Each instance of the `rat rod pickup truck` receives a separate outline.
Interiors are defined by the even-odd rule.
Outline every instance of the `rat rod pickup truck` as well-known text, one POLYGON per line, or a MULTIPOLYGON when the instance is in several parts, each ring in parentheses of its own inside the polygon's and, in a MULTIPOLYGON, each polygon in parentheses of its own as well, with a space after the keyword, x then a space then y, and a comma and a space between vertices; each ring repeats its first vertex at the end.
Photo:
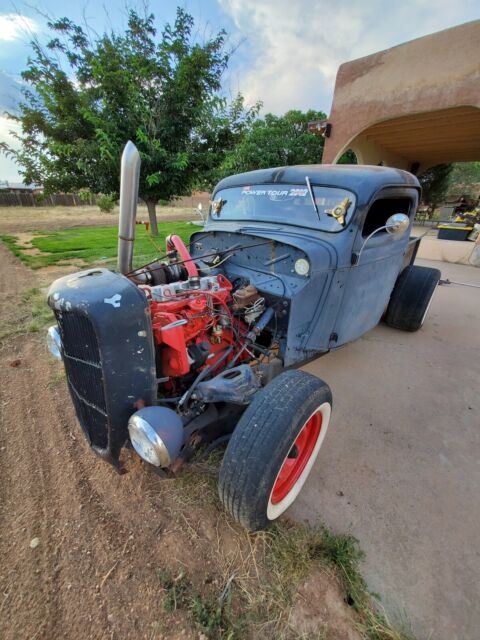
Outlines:
POLYGON ((187 461, 206 455, 218 445, 227 445, 220 472, 219 495, 227 511, 245 527, 258 530, 282 514, 296 498, 314 464, 327 431, 331 415, 332 397, 327 383, 296 368, 308 360, 338 348, 373 328, 382 319, 392 327, 413 332, 422 326, 441 272, 413 265, 419 239, 408 238, 421 190, 415 176, 398 169, 368 166, 295 166, 254 171, 226 178, 216 186, 204 228, 193 234, 188 247, 176 234, 166 238, 166 253, 147 265, 132 267, 140 157, 131 141, 123 152, 119 228, 118 272, 96 267, 56 280, 49 289, 48 300, 58 323, 48 333, 50 351, 64 362, 69 390, 81 427, 94 452, 124 472, 123 447, 132 447, 145 462, 164 473, 177 473, 187 461))

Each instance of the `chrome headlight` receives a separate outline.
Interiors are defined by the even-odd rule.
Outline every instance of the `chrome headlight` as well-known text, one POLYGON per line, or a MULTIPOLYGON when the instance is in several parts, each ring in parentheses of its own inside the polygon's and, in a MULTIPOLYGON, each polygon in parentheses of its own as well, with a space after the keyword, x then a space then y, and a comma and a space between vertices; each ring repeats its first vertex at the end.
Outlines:
POLYGON ((47 345, 48 349, 53 357, 59 360, 62 360, 62 343, 59 331, 57 326, 53 325, 48 329, 47 334, 47 345))
POLYGON ((128 423, 128 429, 132 445, 140 457, 147 462, 157 467, 168 467, 178 455, 183 441, 183 423, 180 417, 173 411, 165 407, 152 406, 143 408, 131 416, 128 423))

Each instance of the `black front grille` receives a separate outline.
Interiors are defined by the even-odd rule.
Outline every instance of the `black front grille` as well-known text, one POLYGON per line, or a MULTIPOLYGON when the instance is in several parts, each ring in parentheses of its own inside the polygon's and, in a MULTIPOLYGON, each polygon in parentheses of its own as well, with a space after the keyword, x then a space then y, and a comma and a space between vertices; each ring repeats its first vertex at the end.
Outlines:
POLYGON ((68 383, 79 421, 91 444, 102 449, 106 449, 108 445, 108 421, 104 390, 102 366, 97 337, 92 323, 87 317, 71 312, 60 312, 56 314, 63 344, 64 360, 68 383))
POLYGON ((57 315, 63 334, 62 337, 65 352, 70 356, 92 363, 100 365, 100 357, 97 339, 93 326, 90 320, 85 316, 70 312, 63 312, 57 315))

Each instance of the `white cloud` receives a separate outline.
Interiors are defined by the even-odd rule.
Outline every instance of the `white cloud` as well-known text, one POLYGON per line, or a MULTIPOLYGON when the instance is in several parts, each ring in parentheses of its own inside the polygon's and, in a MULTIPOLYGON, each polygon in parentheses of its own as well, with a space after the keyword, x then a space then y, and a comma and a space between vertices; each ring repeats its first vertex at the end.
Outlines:
POLYGON ((0 14, 0 41, 13 41, 22 37, 26 34, 30 35, 38 30, 38 26, 36 22, 30 18, 26 16, 11 13, 9 14, 0 14))
POLYGON ((265 110, 280 113, 293 108, 305 109, 312 108, 329 111, 337 69, 342 63, 478 17, 478 0, 436 0, 433 7, 431 0, 404 0, 398 3, 387 0, 342 0, 335 2, 328 0, 217 0, 222 8, 232 18, 240 36, 247 38, 243 48, 249 53, 248 68, 237 70, 239 88, 250 103, 260 98, 264 103, 265 110))

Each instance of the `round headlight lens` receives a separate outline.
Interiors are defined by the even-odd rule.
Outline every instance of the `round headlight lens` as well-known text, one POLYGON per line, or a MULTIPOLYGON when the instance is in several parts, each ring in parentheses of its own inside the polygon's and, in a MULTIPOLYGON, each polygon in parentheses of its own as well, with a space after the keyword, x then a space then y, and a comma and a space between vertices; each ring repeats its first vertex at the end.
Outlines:
POLYGON ((128 427, 131 443, 135 450, 142 459, 155 466, 167 467, 171 461, 169 453, 163 441, 150 424, 143 418, 134 414, 129 420, 128 427))
POLYGON ((57 326, 53 325, 48 329, 47 334, 47 347, 52 356, 58 360, 62 360, 62 344, 60 334, 58 330, 57 326))
POLYGON ((309 261, 303 258, 299 258, 301 259, 297 259, 294 266, 295 272, 299 275, 305 276, 308 275, 310 267, 309 261))

